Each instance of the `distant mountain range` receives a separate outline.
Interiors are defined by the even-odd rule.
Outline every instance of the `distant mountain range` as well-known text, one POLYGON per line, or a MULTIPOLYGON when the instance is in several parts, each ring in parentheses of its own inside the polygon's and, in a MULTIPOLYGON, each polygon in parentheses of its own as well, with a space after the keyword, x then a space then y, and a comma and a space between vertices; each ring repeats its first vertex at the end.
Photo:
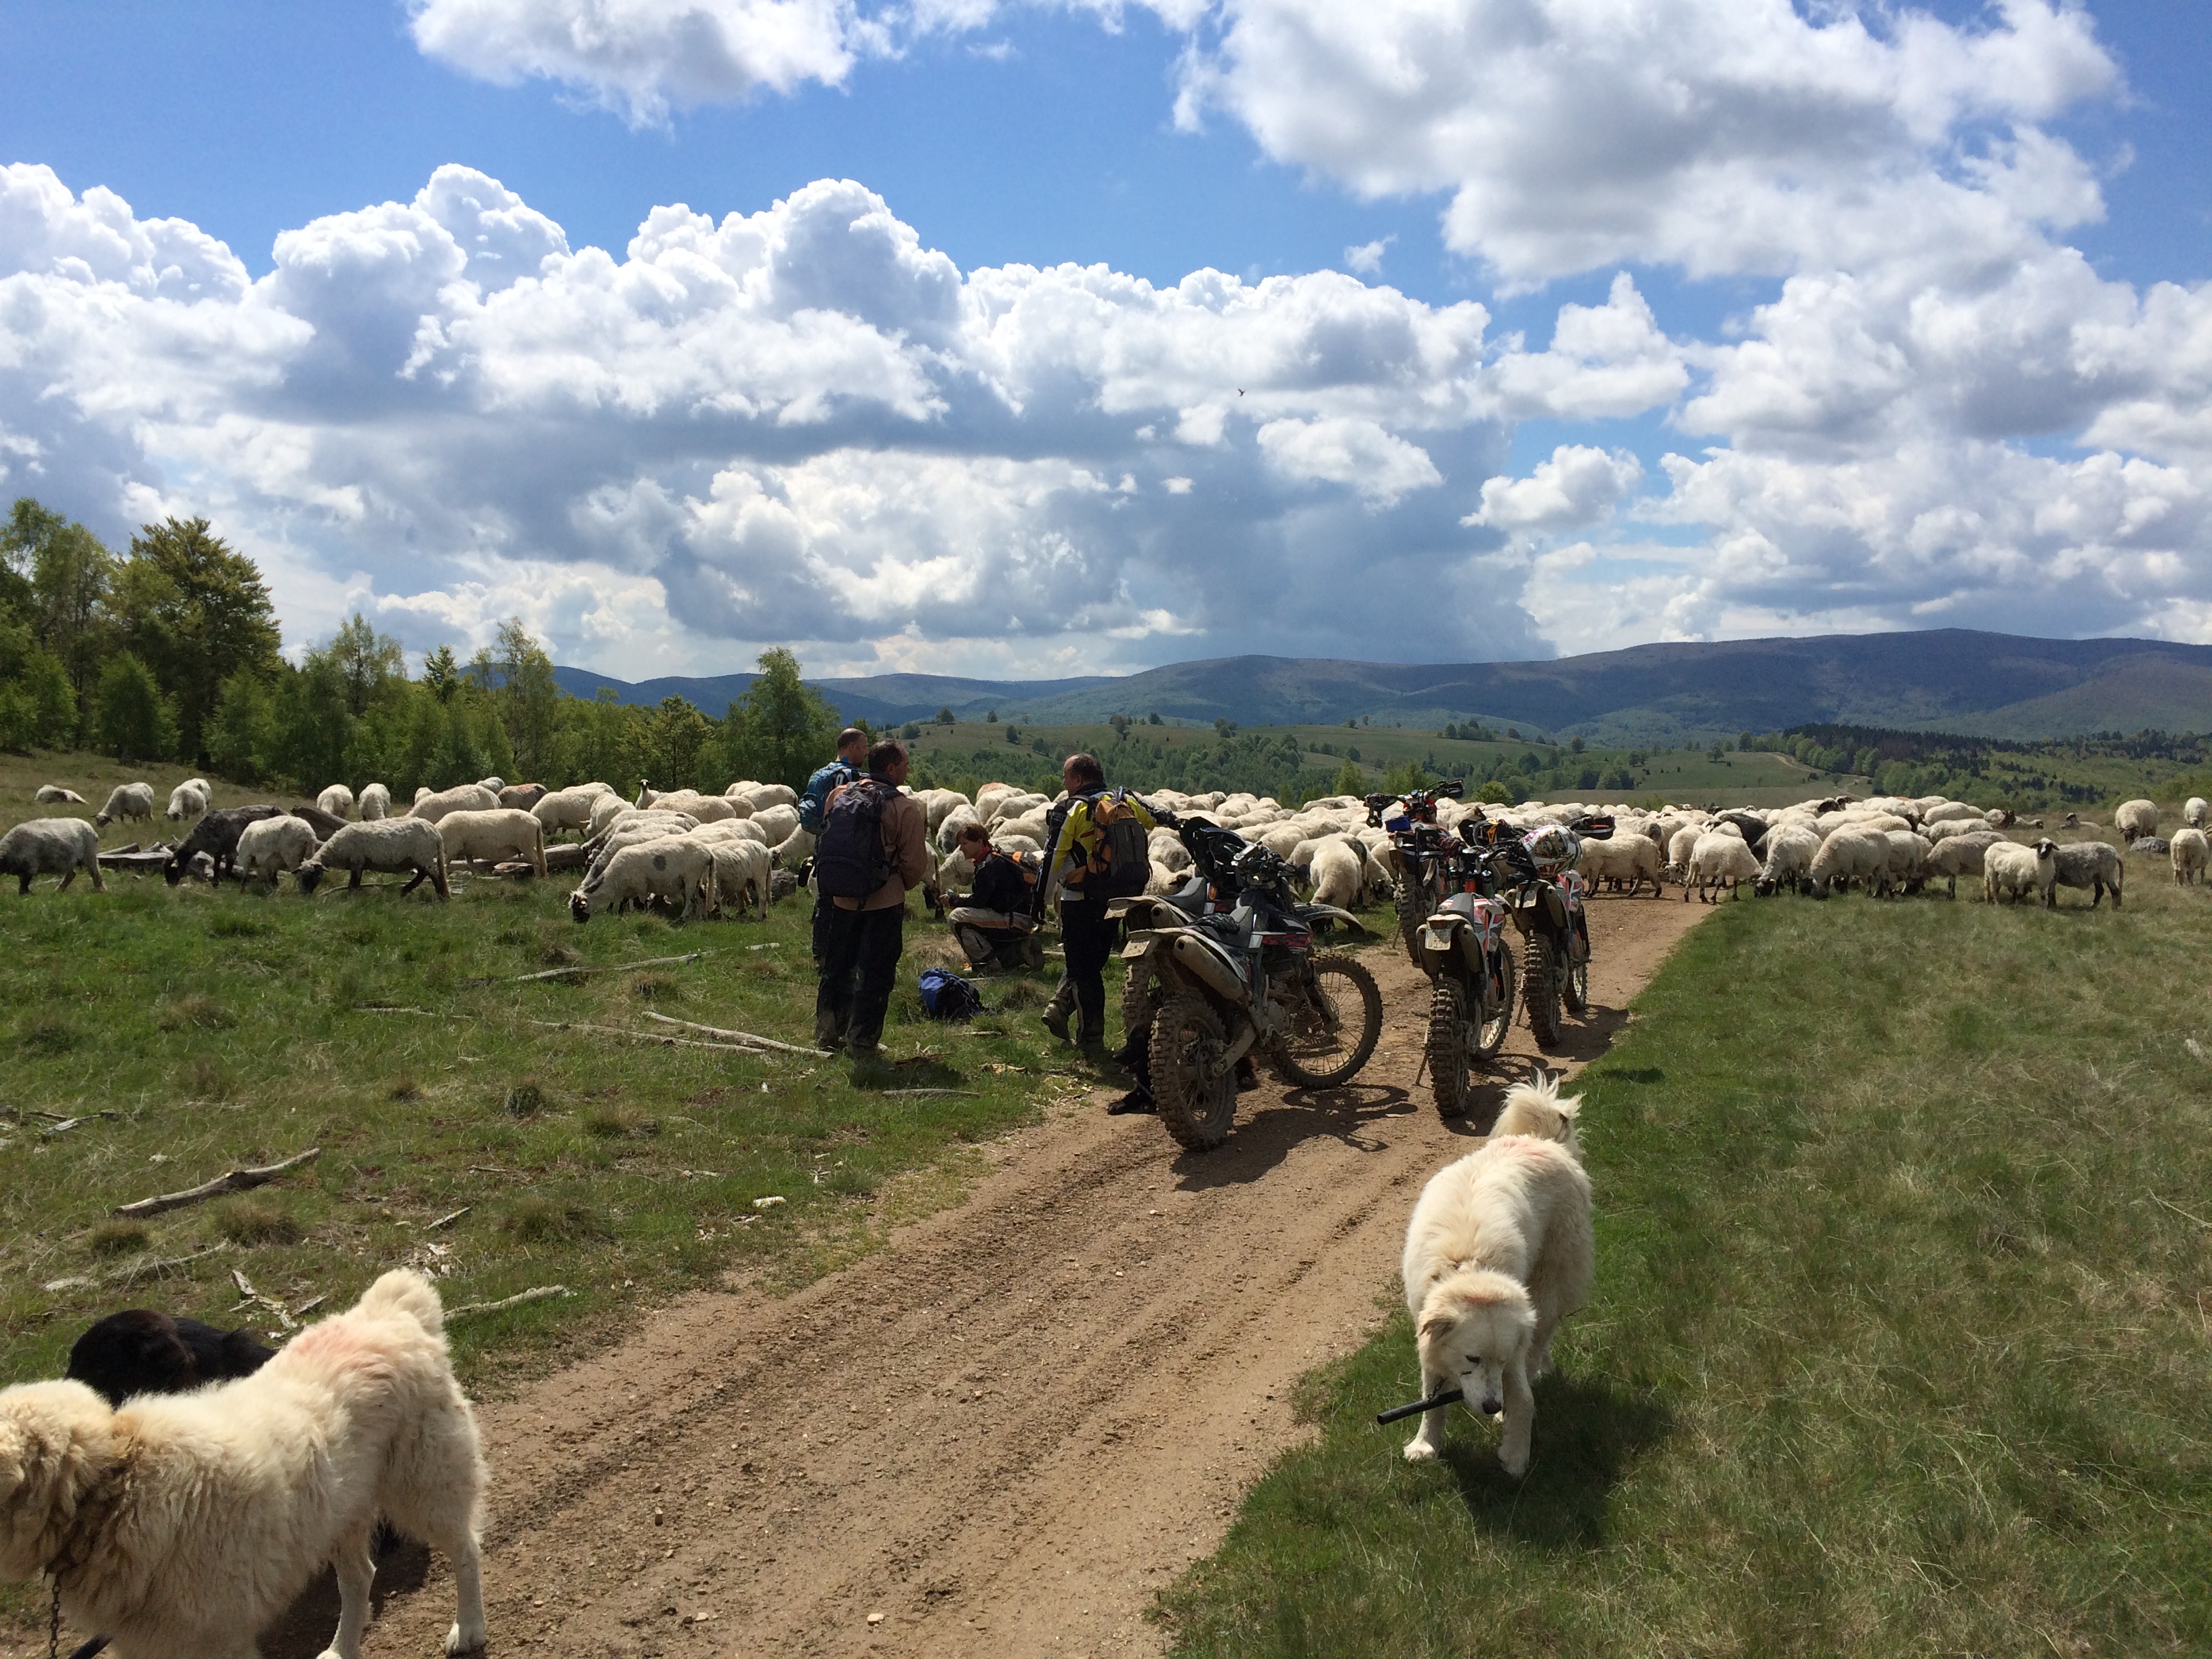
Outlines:
MULTIPOLYGON (((906 674, 812 681, 845 718, 880 725, 927 719, 948 707, 957 717, 1055 724, 1100 721, 1116 713, 1206 723, 1223 716, 1243 725, 1339 724, 1350 718, 1427 728, 1471 719, 1554 737, 1580 736, 1601 744, 1678 744, 1818 721, 2024 738, 2062 737, 2103 730, 2212 731, 2212 647, 2126 639, 2055 641, 1956 629, 1652 646, 1542 661, 1449 665, 1398 665, 1250 656, 1172 665, 1132 675, 1023 682, 906 674)), ((678 695, 717 718, 753 681, 750 674, 627 683, 580 669, 556 669, 563 689, 587 698, 606 686, 623 702, 650 705, 678 695)))

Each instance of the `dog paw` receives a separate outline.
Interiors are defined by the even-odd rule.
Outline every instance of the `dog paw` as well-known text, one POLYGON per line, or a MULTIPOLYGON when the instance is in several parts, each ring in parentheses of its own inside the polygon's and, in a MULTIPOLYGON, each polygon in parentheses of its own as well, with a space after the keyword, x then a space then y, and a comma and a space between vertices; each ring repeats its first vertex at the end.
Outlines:
POLYGON ((1438 1455, 1438 1449, 1425 1441, 1417 1439, 1407 1443, 1404 1449, 1403 1455, 1407 1462, 1415 1463, 1435 1460, 1438 1455))

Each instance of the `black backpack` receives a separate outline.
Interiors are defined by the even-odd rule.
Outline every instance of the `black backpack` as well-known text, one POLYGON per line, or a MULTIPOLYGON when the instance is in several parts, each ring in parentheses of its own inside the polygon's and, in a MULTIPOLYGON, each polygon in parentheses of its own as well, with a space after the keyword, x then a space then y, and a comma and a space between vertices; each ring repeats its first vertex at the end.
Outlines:
POLYGON ((842 787, 830 805, 813 855, 814 873, 817 891, 825 896, 863 899, 884 885, 890 873, 890 863, 884 848, 883 815, 892 793, 890 786, 873 778, 863 778, 842 787))

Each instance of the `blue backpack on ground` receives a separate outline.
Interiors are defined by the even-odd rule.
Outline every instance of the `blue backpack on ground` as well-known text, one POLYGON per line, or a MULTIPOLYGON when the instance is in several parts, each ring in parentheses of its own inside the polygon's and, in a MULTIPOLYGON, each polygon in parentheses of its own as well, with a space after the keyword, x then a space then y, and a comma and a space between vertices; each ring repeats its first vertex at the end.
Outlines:
POLYGON ((969 981, 945 969, 926 969, 919 975, 919 987, 925 1017, 934 1019, 964 1020, 986 1011, 980 994, 969 981))

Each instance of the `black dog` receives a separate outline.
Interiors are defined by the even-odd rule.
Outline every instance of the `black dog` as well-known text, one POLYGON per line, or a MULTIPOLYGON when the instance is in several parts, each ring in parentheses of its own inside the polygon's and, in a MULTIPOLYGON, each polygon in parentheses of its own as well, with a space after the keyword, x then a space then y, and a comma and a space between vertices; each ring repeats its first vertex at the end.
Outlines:
POLYGON ((132 1395, 186 1393, 210 1382, 243 1378, 257 1372, 275 1353, 247 1330, 224 1332, 200 1322, 148 1310, 131 1310, 108 1316, 92 1326, 74 1345, 65 1375, 95 1389, 117 1409, 132 1395))

